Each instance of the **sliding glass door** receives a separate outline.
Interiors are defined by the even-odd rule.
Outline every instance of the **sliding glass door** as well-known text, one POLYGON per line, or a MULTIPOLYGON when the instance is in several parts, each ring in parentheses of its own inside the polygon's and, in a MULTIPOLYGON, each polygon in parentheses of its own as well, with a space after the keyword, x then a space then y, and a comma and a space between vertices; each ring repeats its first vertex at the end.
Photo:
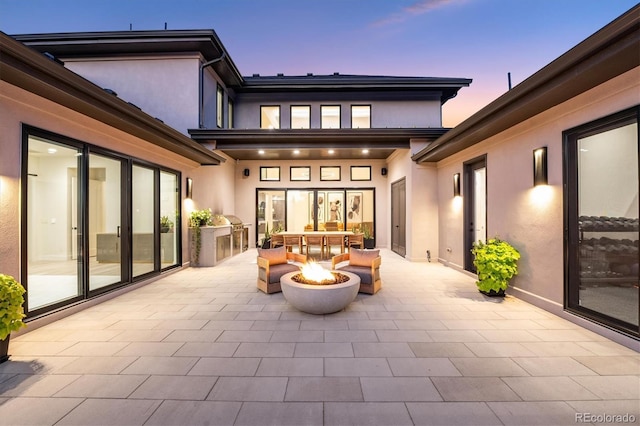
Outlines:
POLYGON ((131 158, 26 125, 23 140, 23 196, 22 283, 27 289, 26 312, 28 317, 33 317, 97 295, 131 283, 135 280, 180 265, 180 177, 178 173, 150 164, 135 163, 131 158))

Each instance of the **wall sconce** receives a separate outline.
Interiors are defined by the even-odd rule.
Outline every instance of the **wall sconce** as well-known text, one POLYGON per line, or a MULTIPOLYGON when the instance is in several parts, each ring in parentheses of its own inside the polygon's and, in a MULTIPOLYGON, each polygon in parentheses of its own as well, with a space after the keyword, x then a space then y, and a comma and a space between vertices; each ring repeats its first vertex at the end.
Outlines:
POLYGON ((191 178, 187 178, 186 181, 186 198, 188 199, 192 199, 193 184, 193 180, 191 178))
POLYGON ((460 173, 456 173, 453 177, 453 193, 454 197, 460 196, 460 173))
POLYGON ((547 147, 542 147, 533 151, 533 180, 534 186, 543 185, 548 185, 547 160, 547 147))

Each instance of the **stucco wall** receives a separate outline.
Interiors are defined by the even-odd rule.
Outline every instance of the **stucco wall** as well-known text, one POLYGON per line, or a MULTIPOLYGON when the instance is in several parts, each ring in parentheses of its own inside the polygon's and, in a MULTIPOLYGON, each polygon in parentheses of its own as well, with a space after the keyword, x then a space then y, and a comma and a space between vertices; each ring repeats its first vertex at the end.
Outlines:
POLYGON ((351 105, 371 105, 371 128, 402 128, 441 127, 441 110, 439 101, 364 101, 360 100, 354 101, 339 101, 325 100, 321 101, 293 100, 280 101, 275 98, 254 99, 253 97, 238 95, 236 99, 236 105, 235 128, 244 129, 256 129, 260 127, 260 105, 281 105, 281 129, 290 128, 290 105, 311 105, 311 128, 320 128, 320 105, 341 105, 341 128, 351 128, 351 105))
POLYGON ((453 173, 462 173, 462 163, 480 155, 487 154, 487 237, 499 236, 512 243, 523 254, 519 266, 519 274, 512 282, 513 287, 541 300, 561 307, 563 303, 563 215, 562 132, 569 129, 633 106, 640 102, 640 68, 636 68, 593 89, 438 163, 438 181, 440 224, 440 243, 439 258, 455 265, 463 265, 463 221, 461 200, 454 200, 452 190, 453 173), (543 146, 548 146, 548 186, 533 187, 533 150, 543 146))
MULTIPOLYGON (((199 164, 153 145, 143 140, 120 131, 28 92, 0 81, 0 131, 2 135, 0 142, 0 182, 2 186, 0 194, 0 233, 4 236, 0 240, 0 271, 16 276, 20 276, 20 204, 21 140, 22 136, 21 123, 33 126, 84 142, 103 147, 182 172, 184 177, 194 173, 199 164)), ((187 247, 186 214, 183 221, 183 247, 187 247)), ((184 259, 188 259, 188 253, 185 249, 184 259)))
MULTIPOLYGON (((168 125, 188 136, 187 129, 198 128, 199 78, 199 57, 195 55, 169 58, 134 58, 126 60, 122 58, 112 59, 63 59, 67 68, 101 87, 114 90, 121 99, 134 104, 150 115, 158 118, 168 125)), ((213 92, 213 122, 215 125, 215 86, 213 92)), ((207 82, 212 78, 207 74, 207 82)))

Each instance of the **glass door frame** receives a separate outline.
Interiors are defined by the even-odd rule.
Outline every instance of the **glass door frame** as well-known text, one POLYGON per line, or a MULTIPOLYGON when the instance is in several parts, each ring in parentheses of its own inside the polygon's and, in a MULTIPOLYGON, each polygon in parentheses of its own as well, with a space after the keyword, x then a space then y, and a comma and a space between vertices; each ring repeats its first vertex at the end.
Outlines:
MULTIPOLYGON (((578 140, 621 127, 634 121, 638 124, 638 138, 640 142, 640 107, 634 107, 571 129, 563 131, 563 169, 564 189, 564 251, 564 309, 572 313, 635 337, 640 337, 640 327, 580 305, 580 271, 579 242, 581 237, 579 226, 579 202, 578 198, 579 181, 578 158, 578 140)), ((639 143, 638 169, 640 173, 640 145, 639 143)))

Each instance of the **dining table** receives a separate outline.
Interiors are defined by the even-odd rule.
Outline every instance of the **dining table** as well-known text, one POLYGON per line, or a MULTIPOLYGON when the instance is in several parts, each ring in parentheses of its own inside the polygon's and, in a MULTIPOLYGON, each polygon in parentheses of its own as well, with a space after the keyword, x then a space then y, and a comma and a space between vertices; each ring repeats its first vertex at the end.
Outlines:
MULTIPOLYGON (((305 235, 312 236, 321 236, 325 237, 334 236, 340 236, 343 238, 353 235, 356 235, 351 231, 305 231, 301 232, 289 231, 281 231, 276 234, 289 237, 297 237, 298 241, 299 253, 303 254, 303 238, 305 235)), ((341 254, 345 253, 344 252, 345 244, 341 244, 341 254)))

